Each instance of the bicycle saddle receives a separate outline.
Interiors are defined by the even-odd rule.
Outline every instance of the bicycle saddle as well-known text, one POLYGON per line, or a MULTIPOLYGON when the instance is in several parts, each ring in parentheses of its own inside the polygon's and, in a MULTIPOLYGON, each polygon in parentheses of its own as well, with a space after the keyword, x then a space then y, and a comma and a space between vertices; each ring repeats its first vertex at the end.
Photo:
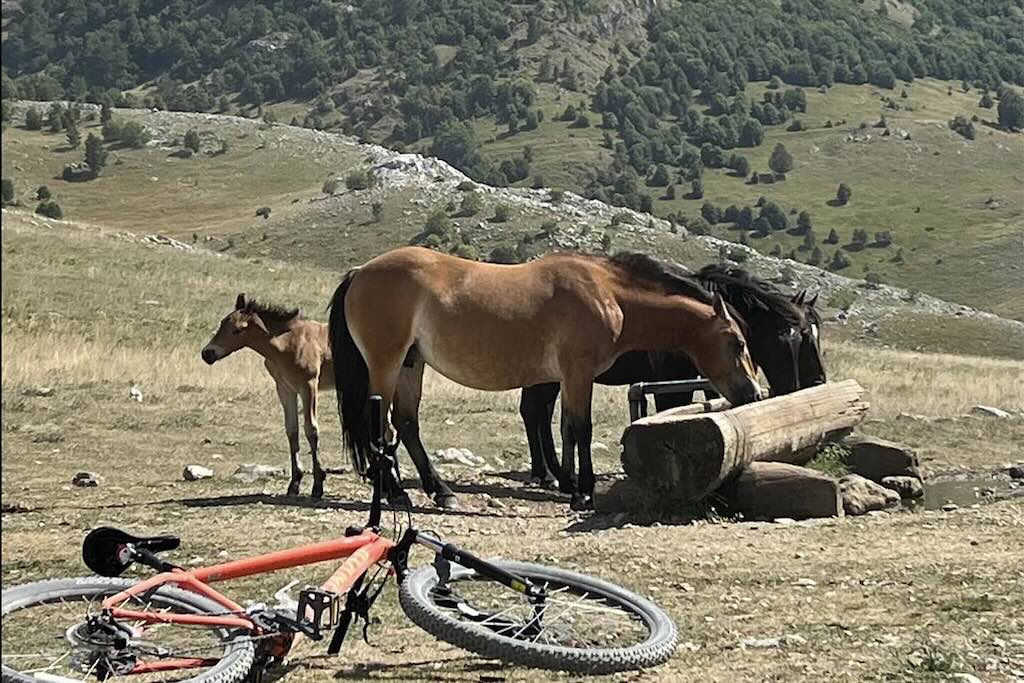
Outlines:
POLYGON ((82 554, 83 560, 89 569, 102 576, 113 577, 119 576, 131 565, 135 558, 128 545, 154 553, 173 550, 180 546, 180 538, 170 535, 146 537, 137 537, 112 527, 100 527, 91 531, 83 541, 82 554))

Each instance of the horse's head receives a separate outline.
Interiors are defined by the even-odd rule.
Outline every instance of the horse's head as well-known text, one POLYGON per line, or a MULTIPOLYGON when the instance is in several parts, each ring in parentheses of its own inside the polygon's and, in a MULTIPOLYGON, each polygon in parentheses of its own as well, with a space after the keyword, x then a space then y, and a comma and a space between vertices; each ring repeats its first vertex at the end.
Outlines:
POLYGON ((251 301, 247 303, 244 294, 239 294, 236 300, 235 309, 221 321, 219 328, 201 352, 202 359, 208 364, 212 364, 226 357, 235 351, 251 344, 258 339, 266 337, 269 333, 266 325, 258 313, 253 309, 251 301))
POLYGON ((734 406, 742 405, 762 398, 762 391, 756 379, 757 370, 750 356, 746 340, 738 322, 729 311, 722 297, 716 293, 713 298, 712 306, 714 314, 700 341, 699 348, 693 351, 693 358, 701 374, 710 380, 716 389, 734 406))
POLYGON ((806 291, 802 291, 793 297, 792 301, 803 312, 806 323, 799 331, 800 335, 798 354, 799 388, 806 388, 824 384, 827 380, 821 352, 821 318, 815 307, 818 297, 817 293, 811 299, 806 299, 806 291))

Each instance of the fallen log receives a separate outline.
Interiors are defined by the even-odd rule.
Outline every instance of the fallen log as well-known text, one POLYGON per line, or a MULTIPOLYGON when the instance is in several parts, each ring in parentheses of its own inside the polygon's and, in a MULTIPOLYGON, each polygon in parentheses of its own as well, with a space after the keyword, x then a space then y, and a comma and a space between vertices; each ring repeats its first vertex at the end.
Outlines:
POLYGON ((751 462, 716 492, 731 511, 740 513, 747 519, 772 519, 781 518, 802 519, 843 516, 844 510, 839 484, 835 479, 815 470, 783 463, 771 462, 751 462))
POLYGON ((623 447, 622 462, 625 473, 644 484, 650 490, 665 494, 681 503, 697 502, 753 461, 795 462, 804 459, 809 451, 818 445, 849 433, 863 418, 868 406, 862 399, 863 389, 854 379, 823 385, 724 411, 691 415, 668 411, 637 420, 627 427, 621 440, 623 447))

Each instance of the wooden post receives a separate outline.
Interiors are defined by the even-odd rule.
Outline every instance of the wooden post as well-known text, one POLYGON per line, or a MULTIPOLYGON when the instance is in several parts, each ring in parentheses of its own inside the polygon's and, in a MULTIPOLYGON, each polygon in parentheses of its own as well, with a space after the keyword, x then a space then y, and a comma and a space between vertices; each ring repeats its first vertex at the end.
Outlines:
POLYGON ((669 411, 635 421, 624 431, 622 462, 626 474, 642 483, 650 490, 664 493, 681 503, 697 502, 754 460, 794 463, 805 459, 809 449, 847 433, 863 419, 869 405, 862 399, 863 389, 854 379, 827 384, 724 411, 691 415, 669 411))

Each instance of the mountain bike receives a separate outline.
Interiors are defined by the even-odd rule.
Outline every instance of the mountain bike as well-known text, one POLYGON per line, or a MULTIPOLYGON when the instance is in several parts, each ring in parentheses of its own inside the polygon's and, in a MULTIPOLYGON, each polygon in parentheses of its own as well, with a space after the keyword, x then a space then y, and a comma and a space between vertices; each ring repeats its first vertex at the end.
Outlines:
POLYGON ((397 579, 401 609, 414 624, 441 640, 486 657, 520 665, 582 673, 606 673, 652 667, 665 662, 674 651, 678 632, 670 618, 655 604, 613 583, 562 569, 524 562, 484 560, 430 533, 414 529, 406 508, 407 528, 394 527, 397 540, 381 535, 382 491, 388 477, 396 477, 396 446, 385 443, 380 397, 373 396, 369 408, 373 436, 367 474, 374 486, 367 525, 349 528, 341 538, 205 567, 185 569, 160 558, 159 553, 176 549, 181 541, 173 536, 139 537, 109 526, 91 530, 82 544, 83 561, 97 576, 47 580, 6 589, 2 593, 2 681, 68 683, 123 676, 222 683, 260 680, 265 672, 282 663, 297 639, 328 640, 328 654, 338 654, 351 625, 363 619, 365 639, 370 610, 390 577, 397 579), (211 587, 211 583, 343 558, 343 562, 322 586, 301 588, 297 601, 286 595, 292 584, 277 592, 277 605, 257 604, 245 608, 211 587), (411 547, 422 546, 434 553, 434 563, 412 571, 407 567, 411 547), (136 562, 157 571, 157 575, 140 580, 117 578, 136 562))

